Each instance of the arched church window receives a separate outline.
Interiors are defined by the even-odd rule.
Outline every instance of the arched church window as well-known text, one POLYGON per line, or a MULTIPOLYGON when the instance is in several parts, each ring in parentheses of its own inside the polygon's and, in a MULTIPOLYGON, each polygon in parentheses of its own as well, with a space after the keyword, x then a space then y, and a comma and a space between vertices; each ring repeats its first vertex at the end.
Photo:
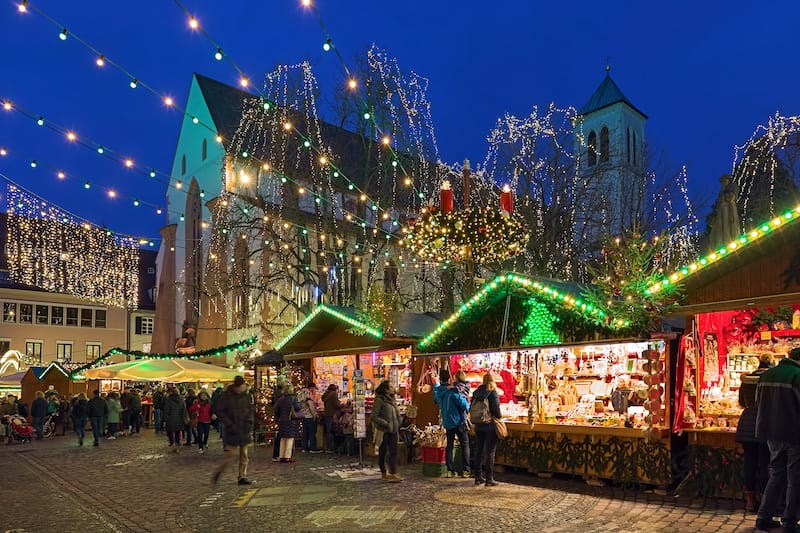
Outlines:
POLYGON ((202 140, 201 153, 201 157, 202 161, 205 161, 207 157, 207 141, 205 138, 202 140))
POLYGON ((596 133, 593 131, 591 131, 588 136, 588 165, 592 166, 596 165, 597 161, 597 142, 596 133))
POLYGON ((637 145, 636 134, 634 130, 633 135, 633 151, 632 155, 633 163, 636 164, 637 162, 636 152, 637 150, 637 145))
POLYGON ((609 159, 609 132, 608 128, 604 126, 601 130, 600 135, 600 162, 607 162, 609 159))
POLYGON ((186 165, 187 167, 186 156, 184 155, 182 156, 181 165, 181 174, 182 176, 186 174, 186 165))
POLYGON ((630 128, 627 128, 626 134, 626 138, 627 150, 626 149, 627 162, 630 163, 631 161, 631 133, 630 128))

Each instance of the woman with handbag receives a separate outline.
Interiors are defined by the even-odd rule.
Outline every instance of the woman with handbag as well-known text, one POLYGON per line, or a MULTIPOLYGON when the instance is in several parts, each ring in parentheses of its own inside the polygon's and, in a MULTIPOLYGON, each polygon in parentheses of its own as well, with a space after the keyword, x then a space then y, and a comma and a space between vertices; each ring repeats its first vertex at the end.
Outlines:
POLYGON ((397 475, 397 460, 399 433, 401 418, 395 399, 395 391, 389 380, 383 380, 375 390, 375 400, 372 407, 371 420, 374 426, 383 432, 381 443, 379 447, 379 467, 382 474, 382 479, 389 482, 399 482, 404 479, 397 475), (387 452, 389 457, 387 474, 386 461, 387 452))
POLYGON ((475 474, 475 486, 483 483, 487 486, 495 486, 499 484, 494 480, 494 463, 498 438, 493 420, 502 418, 496 384, 491 373, 485 373, 482 384, 474 391, 470 408, 470 420, 474 426, 476 435, 475 474), (484 466, 484 451, 486 457, 484 466))
POLYGON ((295 462, 292 453, 295 439, 299 436, 300 419, 303 417, 302 408, 294 392, 294 388, 291 383, 287 383, 284 387, 283 394, 275 405, 275 416, 278 426, 278 437, 280 438, 279 459, 280 463, 291 463, 295 462))

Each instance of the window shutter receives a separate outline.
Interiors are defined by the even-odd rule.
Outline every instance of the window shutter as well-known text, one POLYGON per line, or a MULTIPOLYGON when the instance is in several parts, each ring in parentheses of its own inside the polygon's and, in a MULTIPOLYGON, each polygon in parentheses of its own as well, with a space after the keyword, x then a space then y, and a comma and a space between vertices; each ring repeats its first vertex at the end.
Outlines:
POLYGON ((142 317, 135 317, 135 334, 140 335, 142 334, 142 317))

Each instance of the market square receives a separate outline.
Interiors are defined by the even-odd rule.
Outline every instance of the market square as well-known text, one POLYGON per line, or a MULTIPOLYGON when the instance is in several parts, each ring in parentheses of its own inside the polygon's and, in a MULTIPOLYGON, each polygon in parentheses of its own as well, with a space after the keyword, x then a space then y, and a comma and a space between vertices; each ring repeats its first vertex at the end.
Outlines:
POLYGON ((545 531, 800 531, 800 250, 800 110, 793 90, 800 78, 774 51, 789 48, 800 6, 785 0, 762 6, 736 1, 724 9, 682 1, 670 6, 524 4, 505 11, 473 2, 379 4, 357 0, 344 7, 322 0, 206 6, 185 0, 132 6, 12 0, 0 16, 0 45, 8 52, 0 80, 0 458, 20 498, 10 500, 1 531, 80 530, 195 531, 236 528, 284 531, 415 531, 531 529, 545 531))

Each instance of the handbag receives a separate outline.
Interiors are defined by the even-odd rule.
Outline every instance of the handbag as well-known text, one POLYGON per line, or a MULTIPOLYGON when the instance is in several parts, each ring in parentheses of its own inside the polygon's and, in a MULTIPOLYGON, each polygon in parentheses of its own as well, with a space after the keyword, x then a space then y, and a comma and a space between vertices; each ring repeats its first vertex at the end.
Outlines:
POLYGON ((493 418, 492 420, 496 434, 499 439, 505 439, 508 435, 508 430, 505 422, 501 419, 497 418, 493 418))

